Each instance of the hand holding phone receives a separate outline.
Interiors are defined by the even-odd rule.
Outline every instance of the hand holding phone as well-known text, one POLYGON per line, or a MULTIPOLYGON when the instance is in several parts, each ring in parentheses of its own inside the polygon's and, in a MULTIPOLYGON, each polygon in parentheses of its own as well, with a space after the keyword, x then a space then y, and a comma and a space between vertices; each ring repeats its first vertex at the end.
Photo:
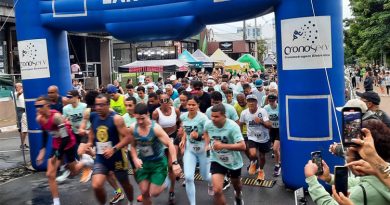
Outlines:
POLYGON ((323 169, 322 158, 321 151, 316 151, 311 153, 312 161, 312 162, 316 164, 318 168, 316 175, 318 176, 322 175, 324 171, 323 169))
POLYGON ((343 144, 345 146, 357 146, 359 145, 355 143, 351 140, 353 139, 362 139, 362 131, 361 133, 362 127, 362 112, 360 108, 354 107, 346 107, 342 109, 343 134, 342 132, 343 144))
POLYGON ((345 195, 343 196, 348 196, 348 168, 344 166, 335 166, 335 172, 334 170, 335 176, 335 188, 337 193, 341 192, 345 195))

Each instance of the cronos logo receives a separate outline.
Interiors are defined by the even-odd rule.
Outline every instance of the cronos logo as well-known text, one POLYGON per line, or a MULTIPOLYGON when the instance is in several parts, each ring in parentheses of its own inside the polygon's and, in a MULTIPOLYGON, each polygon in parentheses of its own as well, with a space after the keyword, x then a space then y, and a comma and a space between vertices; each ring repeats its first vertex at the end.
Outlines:
POLYGON ((34 61, 37 56, 36 51, 37 53, 37 49, 36 49, 34 44, 32 43, 28 43, 25 47, 21 52, 22 52, 22 58, 23 58, 28 61, 34 61))
POLYGON ((308 69, 331 66, 332 62, 331 56, 332 52, 331 21, 329 16, 319 16, 315 17, 306 17, 282 20, 282 45, 283 69, 294 69, 298 67, 301 69, 308 69))

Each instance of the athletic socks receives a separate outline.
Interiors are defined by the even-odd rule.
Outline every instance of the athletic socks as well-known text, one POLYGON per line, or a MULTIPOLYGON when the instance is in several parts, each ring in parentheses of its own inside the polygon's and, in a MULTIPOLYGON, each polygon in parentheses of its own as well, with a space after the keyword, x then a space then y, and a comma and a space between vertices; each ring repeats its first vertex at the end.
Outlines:
POLYGON ((57 196, 57 198, 53 198, 53 205, 60 205, 60 200, 57 196))

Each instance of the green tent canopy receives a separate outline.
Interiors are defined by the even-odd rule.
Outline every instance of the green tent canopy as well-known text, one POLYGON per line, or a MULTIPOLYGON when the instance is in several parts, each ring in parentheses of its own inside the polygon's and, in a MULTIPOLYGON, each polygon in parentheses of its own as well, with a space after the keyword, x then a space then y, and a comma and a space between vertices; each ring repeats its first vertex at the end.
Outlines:
POLYGON ((245 63, 249 63, 251 69, 252 68, 256 70, 256 71, 261 70, 263 73, 264 71, 265 70, 263 65, 259 64, 259 63, 256 59, 256 58, 249 54, 244 54, 244 55, 240 57, 237 61, 240 62, 245 63))

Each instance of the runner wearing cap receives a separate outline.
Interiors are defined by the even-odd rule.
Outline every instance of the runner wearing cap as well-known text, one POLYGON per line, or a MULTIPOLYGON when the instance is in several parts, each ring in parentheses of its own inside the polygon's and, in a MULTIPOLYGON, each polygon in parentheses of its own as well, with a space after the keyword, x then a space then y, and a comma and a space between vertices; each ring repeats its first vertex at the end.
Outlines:
POLYGON ((241 173, 241 169, 243 165, 243 162, 240 151, 244 151, 246 148, 240 128, 237 123, 230 119, 227 119, 225 107, 221 104, 217 104, 212 107, 211 112, 211 121, 206 122, 204 133, 204 139, 210 139, 211 150, 210 153, 211 166, 210 171, 212 175, 212 179, 214 194, 214 204, 226 204, 226 200, 223 193, 224 181, 224 176, 229 176, 233 185, 235 192, 235 204, 240 205, 244 204, 242 192, 241 173))
POLYGON ((262 107, 263 97, 267 95, 266 94, 264 90, 263 81, 261 79, 257 79, 254 83, 255 88, 252 89, 252 94, 256 96, 257 100, 257 103, 259 107, 262 107))
POLYGON ((268 103, 264 108, 269 116, 269 120, 270 120, 272 124, 272 128, 270 128, 269 132, 271 140, 273 144, 273 151, 275 158, 274 175, 275 177, 279 176, 281 172, 280 153, 280 145, 279 124, 279 109, 277 99, 278 98, 276 94, 272 93, 271 92, 268 96, 268 103))
POLYGON ((256 174, 256 170, 257 162, 259 162, 259 166, 257 180, 265 180, 265 174, 263 170, 265 163, 265 155, 270 149, 271 144, 270 143, 269 131, 268 129, 272 127, 272 123, 270 121, 266 110, 258 106, 257 100, 258 98, 254 95, 249 95, 245 98, 247 99, 248 109, 244 110, 241 114, 240 121, 240 126, 246 123, 247 127, 247 132, 249 148, 249 152, 251 163, 248 172, 251 176, 252 175, 256 174))
POLYGON ((107 92, 110 96, 110 107, 116 112, 120 115, 124 115, 126 112, 126 108, 124 103, 125 97, 122 95, 118 93, 118 90, 116 86, 111 84, 108 84, 107 87, 107 92))
POLYGON ((379 106, 381 101, 380 97, 376 92, 372 91, 368 91, 363 93, 359 92, 356 92, 356 94, 360 97, 362 101, 366 103, 368 110, 373 112, 378 116, 380 120, 384 123, 390 128, 390 119, 388 115, 383 111, 379 109, 379 106))
MULTIPOLYGON (((79 131, 80 125, 83 119, 83 114, 87 107, 87 104, 80 102, 80 96, 78 91, 76 90, 72 90, 67 93, 66 99, 67 98, 68 99, 68 103, 70 103, 63 108, 63 116, 70 122, 72 130, 76 138, 77 147, 78 146, 87 143, 88 139, 86 136, 83 136, 79 135, 79 131)), ((82 170, 82 175, 79 181, 84 183, 90 180, 92 173, 92 169, 90 168, 86 168, 82 170)), ((88 155, 83 155, 86 157, 91 157, 88 155)))

